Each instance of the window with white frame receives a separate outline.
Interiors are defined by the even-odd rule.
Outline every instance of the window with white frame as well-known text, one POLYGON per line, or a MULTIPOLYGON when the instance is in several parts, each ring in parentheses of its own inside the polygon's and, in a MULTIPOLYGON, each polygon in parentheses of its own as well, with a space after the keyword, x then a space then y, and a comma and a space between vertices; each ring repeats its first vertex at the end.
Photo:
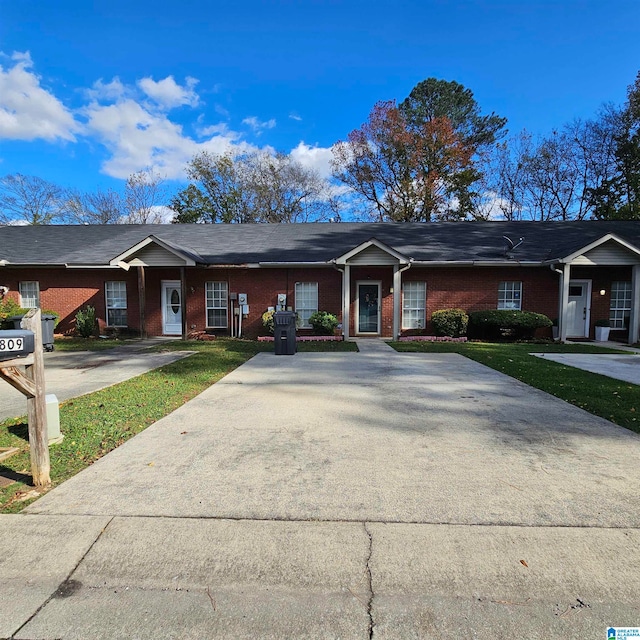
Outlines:
POLYGON ((498 296, 498 309, 502 309, 521 310, 522 296, 522 282, 518 281, 504 281, 499 283, 498 296))
POLYGON ((402 329, 421 329, 425 327, 426 299, 426 282, 405 282, 403 286, 402 329))
POLYGON ((207 327, 212 328, 228 328, 228 283, 222 282, 206 282, 206 319, 207 327))
POLYGON ((112 327, 127 327, 127 299, 126 282, 120 281, 109 281, 105 283, 106 305, 106 318, 107 326, 112 327))
POLYGON ((309 319, 312 314, 318 311, 318 282, 297 282, 295 285, 295 308, 298 318, 299 326, 303 328, 310 328, 309 319))
POLYGON ((632 304, 632 282, 613 282, 611 287, 610 308, 610 314, 609 319, 611 328, 616 329, 623 329, 627 328, 632 304))
POLYGON ((20 306, 24 308, 38 308, 40 305, 40 300, 39 281, 24 281, 19 283, 20 306))

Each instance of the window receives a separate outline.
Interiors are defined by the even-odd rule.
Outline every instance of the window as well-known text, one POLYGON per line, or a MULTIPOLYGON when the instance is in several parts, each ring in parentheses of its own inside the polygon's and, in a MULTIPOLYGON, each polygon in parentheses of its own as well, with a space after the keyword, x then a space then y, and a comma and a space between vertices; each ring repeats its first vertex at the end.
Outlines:
POLYGON ((295 286, 295 310, 298 316, 300 327, 305 328, 310 328, 309 319, 312 314, 318 311, 318 286, 317 282, 298 282, 295 286))
POLYGON ((40 306, 39 291, 39 281, 25 281, 23 282, 19 282, 20 306, 24 308, 37 308, 40 306))
POLYGON ((228 328, 228 315, 227 311, 228 305, 228 287, 227 282, 206 282, 206 316, 207 327, 212 328, 228 328))
POLYGON ((610 314, 609 318, 610 322, 610 327, 614 329, 623 329, 627 328, 631 309, 632 297, 632 287, 631 282, 613 282, 611 287, 610 314))
POLYGON ((426 282, 404 282, 403 288, 402 329, 421 329, 425 327, 426 288, 426 282))
POLYGON ((114 327, 127 327, 127 300, 126 283, 119 281, 111 281, 105 283, 106 301, 106 318, 107 326, 114 327))
POLYGON ((504 282, 500 282, 498 292, 498 309, 506 309, 521 310, 522 286, 522 282, 513 281, 513 282, 506 281, 504 282))

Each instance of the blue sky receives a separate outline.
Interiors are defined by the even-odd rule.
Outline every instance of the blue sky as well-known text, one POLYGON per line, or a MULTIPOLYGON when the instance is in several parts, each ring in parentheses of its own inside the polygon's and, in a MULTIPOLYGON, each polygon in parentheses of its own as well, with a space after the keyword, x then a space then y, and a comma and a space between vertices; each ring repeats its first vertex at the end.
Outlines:
POLYGON ((303 162, 327 173, 331 145, 362 123, 377 100, 405 98, 415 84, 429 77, 456 80, 472 90, 483 111, 507 117, 509 130, 545 133, 576 117, 591 117, 602 102, 621 103, 640 66, 640 4, 637 0, 532 2, 358 1, 257 2, 112 0, 102 1, 0 0, 0 175, 15 173, 37 175, 62 185, 86 190, 121 186, 129 173, 151 167, 180 185, 184 164, 197 151, 269 146, 293 154, 303 162))

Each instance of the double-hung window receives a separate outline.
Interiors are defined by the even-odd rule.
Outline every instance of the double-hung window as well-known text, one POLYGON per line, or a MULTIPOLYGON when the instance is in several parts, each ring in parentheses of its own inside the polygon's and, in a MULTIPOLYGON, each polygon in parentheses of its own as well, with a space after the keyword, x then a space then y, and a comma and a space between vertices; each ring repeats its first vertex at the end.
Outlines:
POLYGON ((207 327, 212 328, 222 328, 226 329, 228 326, 228 283, 222 282, 206 282, 206 319, 207 327))
POLYGON ((23 281, 19 283, 20 306, 24 308, 38 308, 40 305, 40 300, 39 281, 23 281))
POLYGON ((426 291, 426 282, 405 282, 403 286, 402 329, 421 329, 425 327, 426 291))
POLYGON ((312 314, 318 311, 318 282, 297 282, 295 285, 295 310, 298 318, 299 326, 303 328, 310 328, 309 319, 312 314))
POLYGON ((120 281, 109 281, 105 283, 106 305, 106 318, 107 326, 112 327, 127 327, 127 299, 126 282, 120 281))
POLYGON ((518 281, 504 281, 499 283, 498 296, 498 309, 521 310, 522 308, 522 282, 518 281))
POLYGON ((611 328, 616 329, 623 329, 627 328, 632 304, 632 286, 631 282, 621 282, 612 282, 610 302, 610 314, 609 319, 611 328))

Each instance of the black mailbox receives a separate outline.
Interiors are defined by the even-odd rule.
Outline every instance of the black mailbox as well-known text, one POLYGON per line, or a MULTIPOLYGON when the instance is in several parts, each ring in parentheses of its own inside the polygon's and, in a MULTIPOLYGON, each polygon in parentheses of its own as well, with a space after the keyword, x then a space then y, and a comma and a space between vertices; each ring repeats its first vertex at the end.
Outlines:
POLYGON ((33 353, 35 349, 35 337, 33 331, 23 330, 0 330, 0 361, 9 360, 16 358, 25 357, 33 353))

